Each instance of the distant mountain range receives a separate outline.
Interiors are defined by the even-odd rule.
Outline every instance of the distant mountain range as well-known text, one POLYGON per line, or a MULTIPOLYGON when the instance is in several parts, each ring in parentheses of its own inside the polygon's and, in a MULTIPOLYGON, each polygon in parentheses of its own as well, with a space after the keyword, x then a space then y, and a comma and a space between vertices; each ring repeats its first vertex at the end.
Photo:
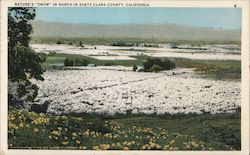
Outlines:
POLYGON ((32 35, 35 37, 65 37, 63 38, 72 37, 79 37, 86 38, 90 37, 115 38, 139 38, 148 39, 153 38, 161 40, 161 39, 168 40, 218 40, 241 41, 241 30, 231 30, 208 28, 197 28, 180 25, 172 24, 163 24, 165 25, 155 24, 146 25, 138 24, 111 25, 84 24, 70 24, 54 22, 33 21, 32 23, 34 32, 32 35))

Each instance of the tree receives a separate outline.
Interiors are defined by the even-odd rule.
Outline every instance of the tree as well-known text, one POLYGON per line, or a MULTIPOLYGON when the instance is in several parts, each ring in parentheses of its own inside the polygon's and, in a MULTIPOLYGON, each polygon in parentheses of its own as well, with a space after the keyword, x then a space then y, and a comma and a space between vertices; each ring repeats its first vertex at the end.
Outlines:
POLYGON ((143 63, 143 66, 145 71, 149 71, 154 64, 157 65, 162 66, 162 62, 161 59, 157 58, 147 58, 146 62, 143 63))
POLYGON ((79 41, 79 46, 82 47, 83 45, 82 46, 82 41, 79 41))
POLYGON ((147 71, 152 71, 152 69, 150 69, 154 66, 152 65, 157 65, 156 69, 159 69, 160 66, 161 70, 170 70, 176 68, 176 67, 175 63, 167 59, 160 60, 162 59, 158 58, 148 58, 143 64, 144 69, 147 73, 147 71))
POLYGON ((137 65, 134 65, 133 67, 133 71, 136 71, 138 69, 137 65))
POLYGON ((175 68, 176 68, 176 67, 175 63, 167 59, 164 59, 162 62, 162 68, 166 70, 171 70, 175 68))
POLYGON ((86 66, 91 62, 89 60, 83 59, 81 60, 80 61, 80 65, 82 66, 86 66))
POLYGON ((29 80, 33 79, 38 80, 43 80, 42 76, 43 71, 41 63, 45 61, 45 56, 36 54, 29 46, 29 42, 31 38, 30 35, 32 32, 32 27, 30 21, 34 19, 35 15, 35 8, 26 8, 28 7, 22 8, 13 7, 8 9, 8 75, 9 87, 12 86, 10 83, 15 83, 16 89, 15 91, 10 91, 14 89, 9 88, 8 95, 10 105, 15 101, 29 101, 33 102, 37 95, 38 87, 29 80))
POLYGON ((67 58, 64 60, 64 66, 73 66, 74 64, 74 60, 67 58))

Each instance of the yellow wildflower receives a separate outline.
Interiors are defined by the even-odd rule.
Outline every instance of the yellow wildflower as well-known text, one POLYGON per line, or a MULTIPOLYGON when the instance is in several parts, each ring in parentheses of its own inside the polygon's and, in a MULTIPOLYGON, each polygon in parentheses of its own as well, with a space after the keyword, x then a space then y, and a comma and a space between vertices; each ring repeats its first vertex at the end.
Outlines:
POLYGON ((75 141, 77 142, 75 143, 80 144, 80 141, 78 140, 75 141))
POLYGON ((38 128, 34 128, 34 132, 38 132, 39 131, 38 128))
POLYGON ((110 145, 108 144, 103 144, 99 145, 99 148, 102 150, 106 150, 110 148, 110 145))
POLYGON ((39 113, 39 117, 40 116, 42 117, 46 115, 43 113, 39 113))
POLYGON ((67 118, 67 116, 63 115, 61 118, 66 120, 67 118))
POLYGON ((170 146, 171 145, 175 143, 175 140, 171 140, 170 142, 170 146))
POLYGON ((61 127, 57 127, 57 128, 60 132, 62 129, 61 127))
POLYGON ((84 149, 85 151, 86 147, 84 146, 79 146, 79 149, 84 149))
POLYGON ((52 134, 56 135, 60 135, 59 131, 54 130, 53 132, 52 130, 52 134))
POLYGON ((82 121, 83 119, 80 117, 77 118, 78 121, 82 121))
POLYGON ((63 145, 67 145, 68 143, 68 141, 66 141, 62 142, 63 145))
POLYGON ((95 150, 99 150, 99 146, 94 146, 93 149, 95 150))
POLYGON ((23 125, 25 124, 21 123, 20 122, 19 127, 23 128, 25 126, 23 125))

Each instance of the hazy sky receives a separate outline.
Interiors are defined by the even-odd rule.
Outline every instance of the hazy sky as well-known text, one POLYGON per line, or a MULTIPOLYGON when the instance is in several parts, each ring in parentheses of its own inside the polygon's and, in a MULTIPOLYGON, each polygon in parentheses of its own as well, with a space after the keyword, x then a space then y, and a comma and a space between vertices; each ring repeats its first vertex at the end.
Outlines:
POLYGON ((241 29, 241 8, 103 8, 99 7, 95 8, 91 7, 92 8, 83 7, 75 8, 71 7, 67 8, 46 8, 39 7, 41 8, 37 8, 36 20, 40 20, 44 21, 55 22, 74 23, 79 24, 85 23, 92 24, 167 24, 167 23, 197 27, 223 28, 226 29, 241 29))

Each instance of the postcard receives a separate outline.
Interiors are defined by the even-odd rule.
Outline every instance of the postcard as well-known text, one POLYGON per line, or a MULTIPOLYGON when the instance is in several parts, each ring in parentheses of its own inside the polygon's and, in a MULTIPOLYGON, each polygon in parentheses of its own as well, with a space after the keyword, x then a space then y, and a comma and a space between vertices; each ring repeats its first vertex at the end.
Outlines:
POLYGON ((23 1, 13 0, 9 1, 5 0, 1 2, 1 141, 1 155, 16 154, 157 154, 237 154, 242 155, 249 154, 249 1, 123 1, 39 1, 31 0, 23 1))

